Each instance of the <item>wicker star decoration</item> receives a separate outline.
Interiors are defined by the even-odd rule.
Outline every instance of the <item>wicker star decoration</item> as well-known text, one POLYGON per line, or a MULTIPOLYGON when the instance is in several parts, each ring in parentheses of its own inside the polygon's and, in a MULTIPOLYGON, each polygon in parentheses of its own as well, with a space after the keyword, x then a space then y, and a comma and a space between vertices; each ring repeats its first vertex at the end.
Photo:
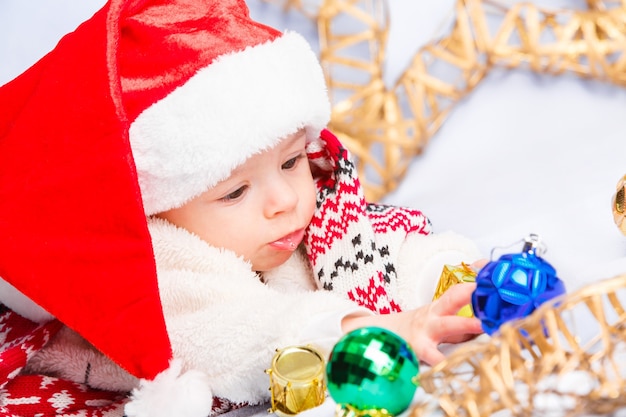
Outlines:
POLYGON ((587 9, 545 10, 532 3, 520 3, 510 6, 487 0, 458 0, 455 5, 455 22, 449 33, 422 46, 392 87, 388 88, 383 81, 383 68, 389 25, 388 7, 385 0, 264 0, 273 3, 281 3, 284 9, 297 9, 316 20, 320 42, 320 55, 333 105, 330 127, 352 152, 368 199, 375 202, 397 187, 415 156, 419 155, 447 118, 455 104, 468 95, 493 68, 523 68, 539 73, 558 75, 570 73, 586 78, 601 80, 620 86, 626 86, 626 0, 587 0, 587 9))

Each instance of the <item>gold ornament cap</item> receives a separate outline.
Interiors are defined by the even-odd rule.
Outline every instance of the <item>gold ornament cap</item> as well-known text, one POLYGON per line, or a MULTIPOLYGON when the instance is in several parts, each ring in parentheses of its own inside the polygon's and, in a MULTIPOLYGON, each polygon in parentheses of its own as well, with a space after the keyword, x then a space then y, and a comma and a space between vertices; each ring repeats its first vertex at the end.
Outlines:
POLYGON ((621 232, 626 235, 625 205, 626 183, 626 174, 617 182, 616 191, 612 199, 612 210, 615 223, 621 232))

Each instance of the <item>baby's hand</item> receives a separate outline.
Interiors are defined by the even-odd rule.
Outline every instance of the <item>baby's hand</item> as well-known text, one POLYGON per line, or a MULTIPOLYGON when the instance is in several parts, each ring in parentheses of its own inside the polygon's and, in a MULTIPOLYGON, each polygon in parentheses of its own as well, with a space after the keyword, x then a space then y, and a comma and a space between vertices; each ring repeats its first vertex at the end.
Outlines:
POLYGON ((419 359, 429 365, 434 365, 446 358, 438 348, 441 343, 459 343, 470 339, 483 332, 479 319, 458 316, 457 312, 471 301, 471 295, 476 286, 473 282, 455 285, 448 289, 441 297, 429 304, 414 310, 383 315, 353 316, 347 316, 342 323, 343 331, 347 332, 363 326, 379 326, 395 332, 406 340, 412 347, 419 359))
POLYGON ((425 306, 409 312, 412 316, 408 323, 409 327, 402 331, 420 359, 430 365, 435 365, 445 358, 443 354, 437 347, 442 343, 458 343, 466 341, 483 332, 480 321, 474 317, 470 318, 456 315, 458 311, 470 302, 472 293, 475 288, 475 284, 471 283, 453 285, 440 298, 425 306))

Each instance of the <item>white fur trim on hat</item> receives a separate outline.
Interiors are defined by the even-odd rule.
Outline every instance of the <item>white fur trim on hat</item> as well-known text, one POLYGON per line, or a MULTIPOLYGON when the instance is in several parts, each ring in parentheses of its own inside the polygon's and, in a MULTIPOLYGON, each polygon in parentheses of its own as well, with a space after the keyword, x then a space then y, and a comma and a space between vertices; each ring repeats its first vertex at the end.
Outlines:
POLYGON ((178 207, 228 177, 232 170, 254 154, 276 145, 280 139, 306 126, 308 133, 316 134, 327 125, 330 117, 330 106, 323 74, 317 57, 304 38, 293 32, 287 32, 273 41, 221 56, 208 66, 200 70, 183 85, 141 113, 131 125, 129 133, 146 215, 150 215, 178 207))
POLYGON ((152 381, 141 380, 139 388, 133 391, 131 401, 127 403, 124 410, 127 417, 207 417, 211 412, 213 400, 207 377, 204 373, 196 370, 191 370, 181 374, 182 364, 179 360, 172 360, 170 368, 159 374, 152 381))

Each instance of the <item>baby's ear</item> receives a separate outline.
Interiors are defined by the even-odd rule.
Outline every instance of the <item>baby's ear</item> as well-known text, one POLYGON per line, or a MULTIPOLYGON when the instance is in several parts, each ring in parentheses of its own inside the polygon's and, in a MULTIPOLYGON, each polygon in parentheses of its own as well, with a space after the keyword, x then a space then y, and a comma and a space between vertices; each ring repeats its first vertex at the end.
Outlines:
POLYGON ((37 323, 44 323, 53 320, 55 316, 53 316, 14 287, 0 277, 0 302, 21 316, 37 323))

